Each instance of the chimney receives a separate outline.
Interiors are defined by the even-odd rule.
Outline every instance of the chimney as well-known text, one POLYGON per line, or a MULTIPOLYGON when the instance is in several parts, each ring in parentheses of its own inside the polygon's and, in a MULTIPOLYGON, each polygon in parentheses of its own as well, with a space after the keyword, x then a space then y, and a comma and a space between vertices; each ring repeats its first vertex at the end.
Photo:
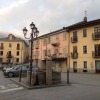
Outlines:
POLYGON ((85 22, 87 22, 87 17, 85 16, 83 20, 85 22))
POLYGON ((83 20, 85 22, 87 22, 87 11, 85 11, 85 16, 83 20))

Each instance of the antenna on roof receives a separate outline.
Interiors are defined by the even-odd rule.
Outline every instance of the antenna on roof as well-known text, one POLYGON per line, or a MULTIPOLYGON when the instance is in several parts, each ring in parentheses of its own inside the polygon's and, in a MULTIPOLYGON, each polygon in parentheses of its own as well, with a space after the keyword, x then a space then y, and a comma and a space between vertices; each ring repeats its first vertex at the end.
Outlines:
POLYGON ((87 11, 85 9, 85 16, 83 20, 85 22, 87 22, 87 11))

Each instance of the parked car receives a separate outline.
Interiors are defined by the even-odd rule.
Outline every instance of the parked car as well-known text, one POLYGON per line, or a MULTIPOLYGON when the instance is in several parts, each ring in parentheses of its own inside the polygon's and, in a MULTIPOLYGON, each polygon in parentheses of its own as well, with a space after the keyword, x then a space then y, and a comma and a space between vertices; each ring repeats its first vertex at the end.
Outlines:
POLYGON ((1 65, 2 71, 4 67, 8 66, 12 66, 12 63, 2 62, 1 65))
MULTIPOLYGON (((26 72, 30 70, 30 65, 28 64, 24 64, 22 65, 16 65, 15 67, 9 68, 4 71, 4 76, 12 77, 17 76, 19 76, 19 74, 21 71, 22 69, 22 73, 28 73, 26 72)), ((38 71, 40 68, 34 65, 32 67, 32 71, 38 71)))
POLYGON ((7 70, 5 69, 11 68, 17 66, 15 65, 5 65, 2 69, 3 72, 7 70))

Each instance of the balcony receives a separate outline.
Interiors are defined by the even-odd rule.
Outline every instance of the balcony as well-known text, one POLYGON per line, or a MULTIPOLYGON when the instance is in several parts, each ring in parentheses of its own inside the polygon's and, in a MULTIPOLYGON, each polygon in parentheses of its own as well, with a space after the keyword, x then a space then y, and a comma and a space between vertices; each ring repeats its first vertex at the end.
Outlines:
POLYGON ((58 39, 54 40, 51 42, 51 45, 56 46, 60 45, 60 40, 58 39))
POLYGON ((78 57, 78 53, 76 52, 71 52, 71 58, 73 59, 77 59, 78 57))
POLYGON ((92 51, 92 57, 95 58, 100 58, 100 52, 98 52, 92 51))
POLYGON ((12 58, 12 55, 11 54, 7 54, 7 58, 12 58))
POLYGON ((20 47, 17 47, 16 50, 20 50, 20 47))
POLYGON ((51 55, 51 59, 66 59, 67 57, 67 55, 65 54, 60 53, 58 54, 53 54, 51 55))
POLYGON ((44 55, 43 58, 43 59, 47 60, 45 59, 50 59, 52 57, 50 56, 46 55, 48 56, 44 55))
POLYGON ((4 50, 4 47, 2 46, 1 45, 0 50, 4 50))
POLYGON ((77 36, 75 37, 71 37, 71 41, 72 43, 76 43, 78 40, 77 36))
POLYGON ((38 49, 39 49, 39 44, 35 45, 35 48, 38 49))
POLYGON ((95 40, 99 40, 100 38, 100 32, 96 33, 92 33, 92 39, 95 40))

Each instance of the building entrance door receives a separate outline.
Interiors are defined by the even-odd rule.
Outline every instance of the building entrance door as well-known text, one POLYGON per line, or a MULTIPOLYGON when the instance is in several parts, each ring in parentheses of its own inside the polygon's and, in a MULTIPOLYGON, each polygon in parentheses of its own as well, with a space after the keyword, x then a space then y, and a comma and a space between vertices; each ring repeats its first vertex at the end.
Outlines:
POLYGON ((76 72, 77 72, 77 62, 73 62, 73 71, 76 72))
POLYGON ((100 73, 100 60, 96 61, 95 60, 95 65, 96 73, 100 73))

